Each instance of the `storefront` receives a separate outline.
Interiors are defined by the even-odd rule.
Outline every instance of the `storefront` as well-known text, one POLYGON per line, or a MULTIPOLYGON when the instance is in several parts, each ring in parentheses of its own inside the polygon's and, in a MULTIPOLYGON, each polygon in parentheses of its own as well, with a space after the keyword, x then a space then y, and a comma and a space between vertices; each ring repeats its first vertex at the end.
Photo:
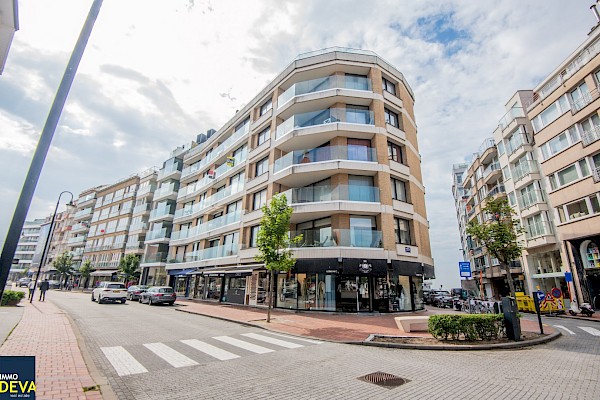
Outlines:
POLYGON ((190 286, 192 275, 198 269, 194 268, 189 269, 179 269, 167 270, 170 277, 170 285, 174 290, 178 297, 190 297, 190 286))
POLYGON ((164 266, 155 266, 153 267, 144 267, 142 270, 142 275, 141 282, 146 285, 153 286, 167 286, 167 274, 164 266))
POLYGON ((577 271, 577 275, 579 278, 579 284, 584 302, 588 302, 596 309, 600 309, 600 235, 577 240, 568 241, 572 245, 571 249, 577 271))
POLYGON ((90 273, 90 279, 93 283, 93 287, 97 287, 101 281, 116 281, 117 279, 117 275, 118 271, 116 270, 97 270, 90 273))

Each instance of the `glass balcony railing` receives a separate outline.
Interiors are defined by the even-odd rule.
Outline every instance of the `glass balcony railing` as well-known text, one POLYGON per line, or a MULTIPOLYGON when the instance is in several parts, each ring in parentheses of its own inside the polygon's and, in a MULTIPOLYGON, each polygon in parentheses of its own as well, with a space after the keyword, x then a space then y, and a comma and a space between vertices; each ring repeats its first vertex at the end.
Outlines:
POLYGON ((165 263, 167 259, 168 253, 166 252, 158 252, 156 253, 148 254, 144 254, 144 255, 142 259, 141 264, 148 263, 165 263))
POLYGON ((274 164, 274 174, 292 165, 318 162, 334 160, 345 160, 371 162, 376 162, 377 160, 375 148, 355 145, 347 146, 333 146, 321 147, 308 150, 300 150, 291 152, 276 160, 274 164))
POLYGON ((96 199, 95 194, 89 194, 78 198, 76 202, 79 205, 88 201, 96 199))
POLYGON ((156 187, 155 183, 151 185, 146 185, 144 186, 139 188, 137 194, 138 198, 152 191, 153 192, 155 191, 156 187))
POLYGON ((297 204, 317 202, 336 201, 343 200, 365 202, 380 202, 380 195, 379 187, 346 185, 339 185, 334 187, 330 186, 315 186, 289 189, 285 194, 289 204, 297 204))
POLYGON ((522 195, 517 198, 517 202, 519 206, 519 208, 524 209, 528 208, 536 204, 543 203, 544 201, 544 196, 542 190, 531 190, 522 195))
POLYGON ((525 114, 523 108, 519 107, 513 107, 500 119, 499 124, 500 128, 503 130, 515 119, 519 117, 525 117, 525 114))
POLYGON ((371 80, 365 77, 338 75, 331 75, 331 76, 299 82, 293 85, 284 92, 278 99, 278 108, 280 108, 294 97, 305 94, 318 92, 335 88, 341 88, 365 91, 371 91, 371 80))
POLYGON ((141 213, 145 212, 150 210, 150 203, 143 203, 145 204, 141 204, 134 207, 133 212, 134 214, 141 213))
POLYGON ((174 205, 162 205, 164 206, 160 206, 155 209, 151 211, 149 219, 153 219, 171 215, 173 214, 174 205))
POLYGON ((161 228, 161 229, 149 231, 146 234, 146 241, 151 240, 161 239, 165 239, 170 238, 171 232, 171 228, 161 228))
POLYGON ((532 173, 537 173, 538 171, 537 163, 532 160, 528 160, 519 163, 512 168, 512 176, 515 182, 532 173))
POLYGON ((133 231, 147 229, 148 227, 148 222, 138 222, 140 223, 131 224, 129 228, 130 231, 133 231))
POLYGON ((211 152, 208 156, 204 157, 200 162, 193 164, 183 169, 182 172, 181 178, 188 176, 197 171, 210 164, 210 162, 229 150, 230 147, 242 137, 248 134, 249 130, 249 124, 245 124, 242 128, 235 132, 228 138, 211 152))
POLYGON ((206 176, 197 182, 193 184, 184 187, 179 190, 178 194, 178 198, 184 197, 190 195, 197 193, 201 191, 207 186, 225 174, 225 173, 236 165, 238 165, 246 160, 247 156, 247 151, 243 151, 232 160, 224 163, 217 168, 215 170, 212 178, 208 176, 206 176))
POLYGON ((328 109, 296 114, 287 119, 277 127, 276 134, 276 140, 284 136, 293 130, 297 129, 326 124, 330 124, 340 122, 367 125, 374 125, 374 116, 372 111, 360 109, 349 108, 332 108, 328 109))
POLYGON ((240 221, 241 217, 241 212, 240 210, 232 212, 217 218, 215 218, 207 222, 192 228, 184 228, 178 231, 172 232, 171 236, 171 240, 185 239, 200 235, 207 232, 232 224, 240 221))
POLYGON ((179 183, 173 182, 172 182, 167 185, 164 185, 155 191, 154 195, 154 199, 164 197, 176 192, 179 188, 179 183))
POLYGON ((512 136, 510 141, 507 143, 506 148, 507 154, 510 156, 518 150, 523 146, 530 143, 531 141, 528 134, 522 133, 517 133, 512 136))
POLYGON ((180 171, 179 166, 176 162, 175 164, 168 165, 163 168, 159 170, 158 174, 157 179, 161 179, 165 176, 177 171, 180 171))
POLYGON ((73 225, 71 229, 72 232, 81 231, 88 229, 90 227, 88 223, 80 223, 73 225))
POLYGON ((494 162, 486 167, 484 170, 483 174, 483 178, 485 178, 495 171, 499 171, 501 169, 500 164, 499 162, 494 162))
POLYGON ((144 243, 140 241, 135 241, 137 242, 127 242, 125 247, 127 251, 128 250, 132 250, 143 249, 144 245, 144 243))
POLYGON ((487 194, 487 197, 491 197, 502 193, 506 193, 504 185, 497 185, 491 189, 487 194))
POLYGON ((293 247, 352 247, 375 248, 383 248, 382 237, 382 232, 366 228, 332 229, 330 226, 325 228, 301 230, 302 231, 291 231, 290 234, 291 239, 303 234, 302 241, 298 244, 293 247))
POLYGON ((493 138, 488 138, 484 140, 484 141, 480 146, 478 150, 478 154, 481 155, 487 150, 496 146, 493 138))
POLYGON ((551 235, 553 231, 550 223, 546 221, 541 221, 525 226, 525 235, 527 239, 531 239, 542 236, 551 235))
POLYGON ((233 256, 237 255, 239 246, 237 243, 233 243, 220 246, 217 246, 191 252, 187 252, 182 256, 179 255, 174 258, 168 260, 168 263, 174 263, 193 262, 217 258, 233 256))
POLYGON ((92 213, 92 208, 87 208, 82 210, 81 210, 75 213, 74 218, 79 218, 84 216, 91 215, 92 213))
POLYGON ((83 236, 79 236, 73 237, 68 239, 67 243, 69 244, 73 244, 82 243, 87 240, 87 235, 81 235, 83 236))
POLYGON ((175 211, 174 217, 177 218, 183 217, 198 213, 207 208, 213 205, 219 201, 225 198, 236 194, 243 190, 244 186, 243 182, 238 184, 231 185, 222 190, 217 192, 211 196, 205 198, 198 203, 190 207, 186 207, 175 211))

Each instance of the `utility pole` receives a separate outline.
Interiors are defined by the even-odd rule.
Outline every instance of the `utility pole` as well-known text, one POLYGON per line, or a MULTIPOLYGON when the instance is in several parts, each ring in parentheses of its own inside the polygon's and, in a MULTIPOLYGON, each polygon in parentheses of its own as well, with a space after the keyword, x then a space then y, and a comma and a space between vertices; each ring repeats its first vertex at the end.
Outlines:
POLYGON ((0 301, 3 294, 18 242, 41 172, 44 163, 66 100, 90 35, 102 4, 102 0, 94 0, 68 63, 42 132, 21 192, 7 235, 0 257, 0 301))

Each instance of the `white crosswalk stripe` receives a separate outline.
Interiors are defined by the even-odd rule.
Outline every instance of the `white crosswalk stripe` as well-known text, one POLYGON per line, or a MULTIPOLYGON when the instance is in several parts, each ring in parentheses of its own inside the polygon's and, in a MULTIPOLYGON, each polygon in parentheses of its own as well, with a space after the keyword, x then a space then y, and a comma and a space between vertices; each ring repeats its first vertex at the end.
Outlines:
POLYGON ((552 325, 555 327, 565 331, 570 334, 572 335, 576 335, 574 334, 576 333, 571 330, 561 325, 552 325))
POLYGON ((315 344, 321 344, 324 342, 311 339, 301 338, 278 333, 276 332, 267 331, 264 333, 268 333, 269 335, 273 335, 286 338, 310 343, 315 344))
POLYGON ((238 339, 225 336, 219 336, 217 337, 213 337, 213 339, 218 340, 243 349, 259 354, 274 352, 274 350, 247 342, 238 339))
POLYGON ((299 348, 305 346, 298 344, 278 339, 254 333, 247 333, 241 335, 249 338, 277 345, 282 347, 289 348, 299 348))
POLYGON ((233 359, 241 357, 240 356, 204 342, 200 341, 196 339, 191 339, 189 340, 181 340, 181 342, 198 350, 206 354, 218 359, 222 361, 233 359))
POLYGON ((148 372, 148 370, 141 364, 126 350, 121 346, 117 346, 113 347, 103 347, 101 349, 108 360, 116 371, 119 376, 123 376, 148 372))
POLYGON ((600 336, 600 330, 594 328, 588 327, 583 327, 579 326, 578 328, 583 330, 588 333, 594 336, 600 336))
POLYGON ((178 368, 183 367, 197 365, 199 363, 182 354, 162 343, 148 343, 143 345, 158 356, 166 361, 174 367, 178 368))

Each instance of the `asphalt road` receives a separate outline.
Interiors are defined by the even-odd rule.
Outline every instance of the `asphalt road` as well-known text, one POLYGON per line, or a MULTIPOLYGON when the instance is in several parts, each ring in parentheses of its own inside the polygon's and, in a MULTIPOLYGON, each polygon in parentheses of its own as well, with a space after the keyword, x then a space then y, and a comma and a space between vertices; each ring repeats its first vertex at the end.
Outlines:
POLYGON ((85 348, 99 374, 107 379, 118 399, 322 399, 468 399, 475 398, 498 399, 596 399, 600 389, 598 368, 600 361, 600 323, 552 318, 544 319, 551 325, 558 325, 564 336, 549 344, 519 350, 456 352, 389 349, 330 343, 309 342, 298 338, 277 336, 260 329, 176 311, 175 307, 142 305, 132 301, 125 304, 92 304, 89 294, 52 292, 51 300, 70 315, 81 334, 85 348), (409 381, 405 384, 391 389, 360 380, 361 376, 379 371, 394 374, 409 381))

